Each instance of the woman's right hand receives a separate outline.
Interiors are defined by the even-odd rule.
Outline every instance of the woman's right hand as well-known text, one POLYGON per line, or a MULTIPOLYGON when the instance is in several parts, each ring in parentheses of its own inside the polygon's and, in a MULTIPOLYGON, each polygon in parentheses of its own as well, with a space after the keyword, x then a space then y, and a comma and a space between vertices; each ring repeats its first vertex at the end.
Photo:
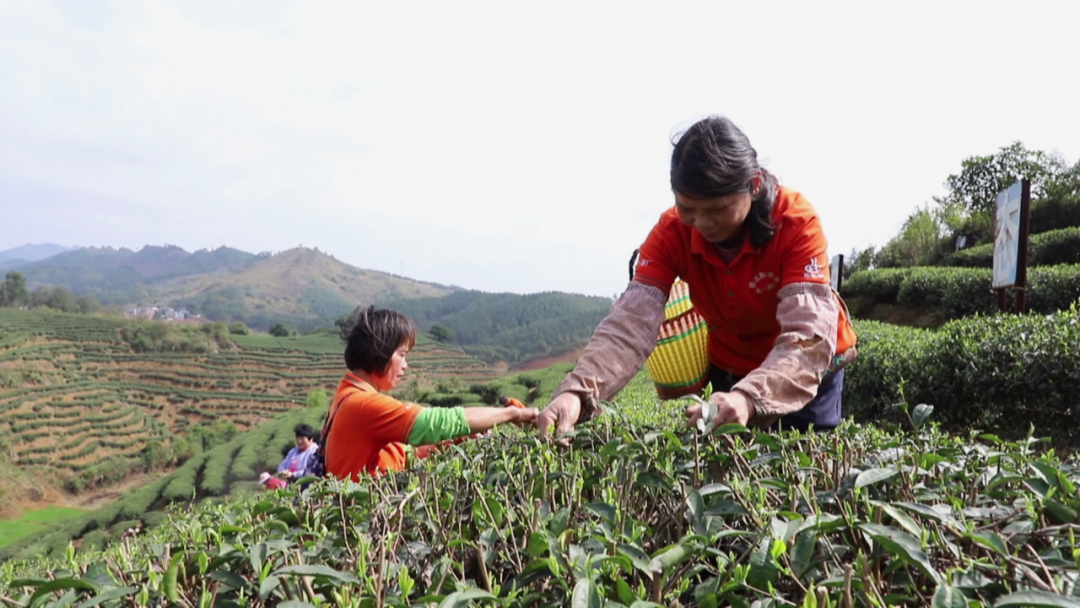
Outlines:
MULTIPOLYGON (((581 413, 581 397, 574 392, 564 392, 551 401, 547 407, 540 413, 537 421, 541 436, 546 439, 552 425, 555 425, 556 437, 565 433, 572 431, 581 413)), ((563 446, 569 445, 569 441, 565 438, 556 442, 563 446)))
POLYGON ((514 406, 513 410, 516 416, 512 423, 518 426, 522 427, 530 425, 536 421, 540 413, 537 408, 525 407, 518 407, 514 406))

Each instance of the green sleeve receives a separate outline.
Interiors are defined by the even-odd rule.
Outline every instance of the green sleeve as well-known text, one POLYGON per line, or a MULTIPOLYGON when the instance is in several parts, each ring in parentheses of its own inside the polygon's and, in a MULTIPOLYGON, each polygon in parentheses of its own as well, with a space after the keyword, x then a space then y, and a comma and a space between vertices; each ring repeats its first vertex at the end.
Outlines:
POLYGON ((424 407, 419 414, 407 439, 407 443, 415 446, 432 444, 471 434, 471 430, 465 418, 464 408, 460 407, 448 408, 424 407))

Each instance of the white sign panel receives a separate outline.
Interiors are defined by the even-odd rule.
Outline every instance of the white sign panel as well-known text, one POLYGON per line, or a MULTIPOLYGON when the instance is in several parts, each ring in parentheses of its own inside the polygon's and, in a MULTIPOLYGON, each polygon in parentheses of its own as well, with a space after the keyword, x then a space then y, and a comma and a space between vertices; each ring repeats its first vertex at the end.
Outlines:
POLYGON ((996 215, 993 260, 993 288, 1002 288, 1016 285, 1019 251, 1022 190, 1022 182, 1018 181, 1006 190, 998 194, 996 202, 996 215))

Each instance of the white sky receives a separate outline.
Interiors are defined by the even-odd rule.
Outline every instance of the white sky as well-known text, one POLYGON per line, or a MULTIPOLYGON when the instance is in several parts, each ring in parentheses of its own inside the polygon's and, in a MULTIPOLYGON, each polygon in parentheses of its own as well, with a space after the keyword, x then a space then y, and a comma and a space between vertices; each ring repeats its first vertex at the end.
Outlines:
POLYGON ((487 291, 560 291, 613 296, 625 287, 629 256, 672 200, 667 178, 673 130, 711 112, 726 114, 746 132, 768 168, 809 198, 821 215, 834 254, 888 241, 908 214, 943 191, 942 184, 966 156, 991 153, 1017 139, 1032 148, 1060 151, 1071 164, 1080 157, 1080 54, 1075 37, 1078 2, 824 2, 641 2, 560 2, 189 1, 0 0, 0 250, 31 242, 123 247, 174 244, 189 250, 227 245, 255 253, 312 245, 356 266, 487 291))

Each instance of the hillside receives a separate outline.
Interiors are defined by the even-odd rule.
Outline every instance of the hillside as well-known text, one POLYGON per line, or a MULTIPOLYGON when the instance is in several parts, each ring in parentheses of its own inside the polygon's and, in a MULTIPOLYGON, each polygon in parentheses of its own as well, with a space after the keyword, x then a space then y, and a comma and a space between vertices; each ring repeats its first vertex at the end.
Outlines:
POLYGON ((332 325, 362 303, 393 307, 412 317, 424 333, 438 323, 454 333, 453 343, 472 355, 500 367, 516 366, 537 359, 557 359, 582 347, 611 306, 611 299, 554 292, 528 294, 486 293, 408 279, 386 273, 353 267, 315 249, 297 248, 274 254, 255 255, 226 247, 189 253, 175 246, 147 246, 139 250, 103 248, 88 248, 62 253, 38 262, 15 265, 32 289, 48 285, 64 286, 76 294, 127 310, 158 308, 182 309, 211 321, 240 322, 264 331, 281 322, 301 332, 332 325))
POLYGON ((583 346, 602 319, 610 311, 611 299, 552 292, 524 295, 501 293, 495 294, 472 291, 459 291, 444 297, 392 301, 389 305, 412 317, 425 331, 436 323, 448 328, 454 333, 454 342, 471 354, 491 363, 504 362, 512 365, 542 358, 557 358, 583 346))
MULTIPOLYGON (((343 370, 341 340, 329 334, 278 339, 263 335, 233 336, 236 345, 213 352, 137 352, 122 338, 135 322, 115 318, 54 313, 38 309, 27 311, 0 308, 0 456, 41 482, 34 495, 48 503, 58 497, 61 489, 78 489, 115 481, 146 466, 149 444, 176 451, 176 439, 186 436, 191 444, 202 440, 205 428, 248 430, 285 411, 303 407, 312 390, 333 391, 343 370)), ((411 375, 429 384, 450 379, 459 383, 483 382, 498 377, 498 371, 456 349, 422 339, 410 356, 411 375)), ((0 502, 26 503, 30 493, 20 480, 23 495, 7 496, 0 487, 0 502)), ((164 322, 143 322, 148 326, 170 329, 164 322)), ((191 333, 201 335, 200 330, 184 327, 191 333)))
POLYGON ((186 307, 215 320, 225 321, 242 320, 255 327, 266 328, 277 321, 303 327, 321 323, 327 325, 336 318, 353 310, 358 304, 423 297, 439 297, 452 293, 452 288, 407 279, 376 271, 362 269, 343 263, 328 255, 305 248, 296 248, 274 255, 261 255, 243 269, 224 268, 211 273, 168 280, 157 285, 157 302, 186 307))
POLYGON ((9 265, 20 264, 39 261, 70 250, 76 250, 78 247, 71 248, 51 243, 36 244, 28 243, 27 244, 2 251, 0 251, 0 264, 9 265))
POLYGON ((452 292, 451 288, 398 277, 385 273, 357 268, 316 250, 297 248, 275 254, 253 254, 226 247, 190 253, 177 246, 147 246, 139 250, 91 247, 62 253, 41 261, 0 264, 0 269, 16 269, 25 276, 30 287, 57 285, 69 288, 77 295, 87 295, 104 304, 125 307, 184 307, 216 321, 242 321, 254 327, 265 329, 276 322, 283 322, 303 330, 320 325, 330 325, 335 318, 350 311, 359 303, 421 297, 438 297, 452 292))

